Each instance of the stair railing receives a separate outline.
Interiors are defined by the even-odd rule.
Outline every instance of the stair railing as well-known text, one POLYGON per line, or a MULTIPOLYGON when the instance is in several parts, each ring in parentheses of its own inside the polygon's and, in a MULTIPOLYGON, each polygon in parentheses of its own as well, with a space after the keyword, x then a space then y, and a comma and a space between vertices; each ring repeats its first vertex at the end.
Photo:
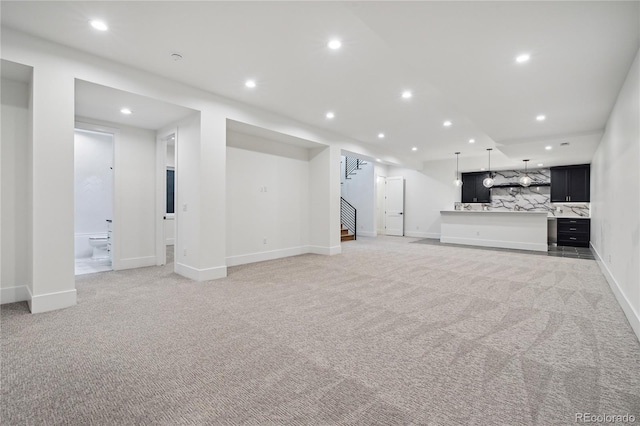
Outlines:
POLYGON ((350 179, 349 176, 356 172, 356 171, 361 169, 361 167, 360 166, 368 164, 363 160, 357 159, 358 158, 345 157, 345 179, 350 179))
POLYGON ((349 203, 341 196, 341 207, 340 211, 341 215, 341 224, 347 228, 354 236, 355 241, 357 234, 357 212, 356 208, 349 203))

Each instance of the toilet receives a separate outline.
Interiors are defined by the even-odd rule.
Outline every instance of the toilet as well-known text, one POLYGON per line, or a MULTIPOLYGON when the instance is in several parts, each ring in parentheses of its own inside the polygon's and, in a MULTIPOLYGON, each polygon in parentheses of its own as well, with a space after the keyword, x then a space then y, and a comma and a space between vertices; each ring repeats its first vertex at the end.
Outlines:
POLYGON ((108 260, 110 256, 108 248, 108 244, 109 240, 107 234, 97 234, 89 237, 89 243, 93 250, 92 260, 108 260))

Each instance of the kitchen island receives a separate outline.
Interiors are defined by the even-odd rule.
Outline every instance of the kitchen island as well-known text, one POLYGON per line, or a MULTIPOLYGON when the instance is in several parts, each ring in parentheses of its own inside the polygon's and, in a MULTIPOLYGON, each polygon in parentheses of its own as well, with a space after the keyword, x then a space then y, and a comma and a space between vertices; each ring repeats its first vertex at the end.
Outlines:
POLYGON ((448 210, 441 212, 441 231, 440 242, 446 243, 539 251, 548 251, 547 234, 548 236, 547 225, 548 212, 512 211, 448 210))

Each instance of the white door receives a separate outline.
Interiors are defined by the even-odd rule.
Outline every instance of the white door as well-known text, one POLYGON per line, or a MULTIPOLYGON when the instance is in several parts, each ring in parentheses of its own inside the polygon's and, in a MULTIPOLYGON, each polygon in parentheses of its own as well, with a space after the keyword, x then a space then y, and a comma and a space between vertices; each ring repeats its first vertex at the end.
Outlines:
POLYGON ((386 225, 386 235, 403 236, 404 234, 404 179, 401 177, 387 177, 386 181, 385 219, 386 225))

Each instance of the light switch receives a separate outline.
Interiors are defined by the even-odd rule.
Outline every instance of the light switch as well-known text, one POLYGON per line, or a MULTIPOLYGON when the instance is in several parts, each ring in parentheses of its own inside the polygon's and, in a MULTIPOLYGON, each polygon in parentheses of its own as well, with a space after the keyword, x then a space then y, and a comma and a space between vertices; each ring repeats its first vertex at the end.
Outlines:
POLYGON ((187 203, 184 203, 183 206, 183 211, 186 212, 188 208, 188 207, 187 203))

